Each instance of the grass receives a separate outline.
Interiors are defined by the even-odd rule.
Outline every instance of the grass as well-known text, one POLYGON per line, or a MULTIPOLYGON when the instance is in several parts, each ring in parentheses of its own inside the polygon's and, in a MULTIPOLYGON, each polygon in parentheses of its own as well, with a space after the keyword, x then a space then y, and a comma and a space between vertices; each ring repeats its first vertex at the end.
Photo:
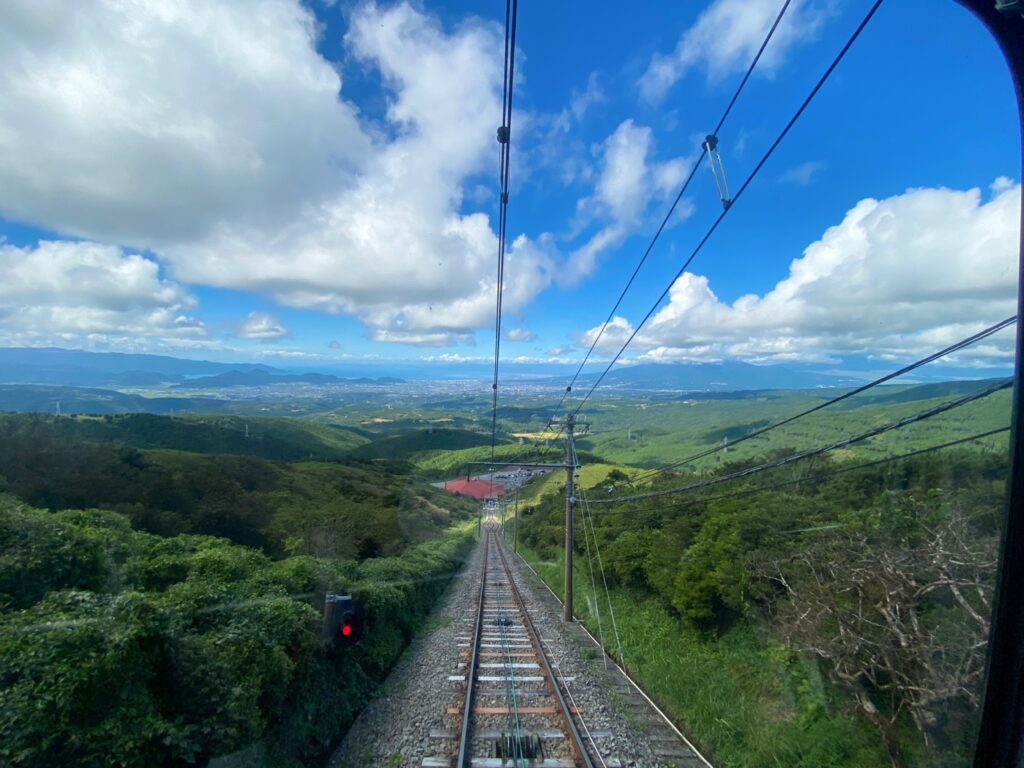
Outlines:
MULTIPOLYGON (((520 489, 520 505, 529 506, 539 504, 542 497, 547 494, 564 487, 566 477, 564 471, 555 470, 527 484, 520 489)), ((608 474, 615 470, 629 472, 631 468, 623 465, 607 463, 583 464, 579 473, 580 483, 586 487, 591 487, 604 481, 608 474)))
MULTIPOLYGON (((671 613, 659 600, 612 589, 611 596, 626 664, 645 690, 717 767, 724 768, 762 768, 770 765, 791 768, 876 768, 889 762, 872 726, 847 711, 820 675, 815 664, 793 654, 754 624, 742 622, 716 639, 702 636, 671 613)), ((585 559, 579 558, 575 570, 576 613, 596 637, 598 633, 595 606, 599 605, 585 559)), ((535 553, 521 546, 519 550, 557 594, 564 590, 563 562, 543 562, 535 553)), ((606 647, 615 652, 605 596, 601 589, 600 602, 606 647)))
MULTIPOLYGON (((597 405, 589 416, 598 431, 577 441, 578 450, 600 455, 605 461, 639 467, 654 467, 688 457, 795 414, 836 395, 834 391, 794 390, 766 393, 762 396, 735 400, 674 400, 655 402, 622 401, 613 407, 606 403, 597 405)), ((910 400, 908 391, 901 397, 873 398, 859 396, 729 449, 690 464, 692 471, 715 469, 719 463, 754 458, 780 449, 799 450, 820 446, 923 411, 930 407, 956 399, 960 392, 910 400)), ((905 452, 1007 425, 1010 417, 1010 395, 1007 390, 947 413, 867 441, 850 448, 859 458, 870 459, 905 452)), ((983 389, 987 384, 975 381, 974 388, 983 389)), ((999 438, 988 439, 994 446, 999 438)), ((935 395, 930 389, 923 394, 935 395)))

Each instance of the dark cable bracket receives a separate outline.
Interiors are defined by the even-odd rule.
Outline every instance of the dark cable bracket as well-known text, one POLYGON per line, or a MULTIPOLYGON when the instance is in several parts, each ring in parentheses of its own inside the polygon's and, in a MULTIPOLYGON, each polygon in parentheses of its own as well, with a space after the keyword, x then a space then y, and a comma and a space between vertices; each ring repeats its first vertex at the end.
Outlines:
POLYGON ((732 202, 723 162, 718 147, 719 141, 716 135, 708 133, 701 147, 706 151, 709 159, 711 171, 724 209, 728 210, 732 202))

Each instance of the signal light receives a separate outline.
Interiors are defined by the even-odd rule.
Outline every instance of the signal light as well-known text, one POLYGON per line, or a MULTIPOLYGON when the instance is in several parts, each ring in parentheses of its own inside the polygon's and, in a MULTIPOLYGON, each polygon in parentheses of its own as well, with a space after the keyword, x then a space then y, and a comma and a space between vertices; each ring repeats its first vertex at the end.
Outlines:
POLYGON ((355 646, 361 639, 364 631, 365 613, 363 604, 349 595, 330 595, 325 595, 324 616, 324 629, 325 639, 336 647, 345 648, 355 646))

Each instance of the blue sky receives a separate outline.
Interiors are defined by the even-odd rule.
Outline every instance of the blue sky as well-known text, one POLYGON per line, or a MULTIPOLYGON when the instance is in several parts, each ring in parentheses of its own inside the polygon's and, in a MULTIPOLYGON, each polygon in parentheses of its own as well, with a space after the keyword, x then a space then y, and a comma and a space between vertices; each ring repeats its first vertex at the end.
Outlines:
MULTIPOLYGON (((169 13, 158 1, 126 10, 104 2, 86 18, 75 5, 56 20, 27 1, 14 3, 0 38, 0 62, 10 74, 0 94, 0 344, 147 351, 217 359, 257 359, 308 367, 400 360, 481 362, 493 353, 493 308, 502 3, 420 4, 222 0, 169 13)), ((952 1, 888 0, 818 97, 631 348, 631 361, 889 363, 932 351, 1013 313, 1020 186, 1019 133, 1009 76, 985 30, 952 1)), ((505 355, 509 362, 571 364, 581 358, 729 97, 781 2, 718 0, 700 3, 587 4, 521 3, 513 130, 505 355)), ((862 0, 796 1, 718 139, 733 188, 744 179, 871 4, 862 0)), ((701 170, 597 350, 599 363, 630 333, 722 207, 707 168, 701 170)), ((1013 359, 1008 334, 959 359, 962 365, 1004 366, 1013 359)))

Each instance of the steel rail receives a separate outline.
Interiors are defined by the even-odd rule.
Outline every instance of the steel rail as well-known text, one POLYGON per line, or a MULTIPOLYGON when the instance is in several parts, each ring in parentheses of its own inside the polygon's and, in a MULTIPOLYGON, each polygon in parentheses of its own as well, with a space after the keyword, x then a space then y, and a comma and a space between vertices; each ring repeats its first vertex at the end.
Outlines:
POLYGON ((504 552, 500 538, 497 543, 497 552, 508 579, 511 594, 522 615, 523 622, 542 668, 545 678, 559 705, 559 710, 569 735, 570 742, 579 762, 586 768, 596 768, 592 760, 573 718, 571 710, 560 689, 549 662, 545 650, 516 584, 504 552))
MULTIPOLYGON (((630 684, 636 692, 640 694, 661 718, 664 722, 707 768, 715 768, 691 741, 683 734, 671 719, 650 697, 641 687, 637 681, 630 675, 629 671, 612 656, 612 661, 615 667, 630 684)), ((532 572, 538 581, 552 596, 560 606, 563 602, 544 579, 524 557, 521 553, 516 553, 516 558, 528 569, 532 572)), ((578 625, 604 654, 609 655, 607 651, 581 621, 578 625)))
POLYGON ((457 768, 468 768, 471 758, 471 750, 469 746, 470 727, 469 726, 472 713, 473 696, 481 634, 484 618, 484 605, 487 580, 488 549, 485 545, 481 575, 481 580, 477 615, 469 665, 467 670, 466 683, 466 691, 458 756, 456 764, 457 768))
MULTIPOLYGON (((506 683, 506 695, 509 705, 509 719, 512 757, 515 767, 523 764, 522 746, 521 742, 523 731, 519 713, 518 697, 516 692, 515 665, 511 649, 507 624, 507 615, 512 611, 506 611, 505 602, 499 587, 495 592, 499 614, 498 618, 504 662, 507 666, 506 683)), ((495 546, 493 532, 488 529, 488 541, 487 545, 489 554, 491 546, 495 546)))

